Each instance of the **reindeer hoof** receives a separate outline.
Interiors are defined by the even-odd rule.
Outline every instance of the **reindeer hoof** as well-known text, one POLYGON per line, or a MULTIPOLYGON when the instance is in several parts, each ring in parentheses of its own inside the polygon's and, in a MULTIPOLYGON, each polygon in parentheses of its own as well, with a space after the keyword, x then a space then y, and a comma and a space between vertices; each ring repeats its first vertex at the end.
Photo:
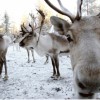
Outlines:
POLYGON ((30 61, 27 61, 27 63, 30 63, 30 61))
POLYGON ((4 81, 8 80, 8 76, 6 74, 5 77, 3 79, 4 81))
POLYGON ((35 60, 31 63, 35 63, 36 61, 35 60))
POLYGON ((54 80, 58 80, 62 77, 56 75, 54 78, 54 80))
POLYGON ((55 78, 56 75, 52 75, 51 78, 55 78))

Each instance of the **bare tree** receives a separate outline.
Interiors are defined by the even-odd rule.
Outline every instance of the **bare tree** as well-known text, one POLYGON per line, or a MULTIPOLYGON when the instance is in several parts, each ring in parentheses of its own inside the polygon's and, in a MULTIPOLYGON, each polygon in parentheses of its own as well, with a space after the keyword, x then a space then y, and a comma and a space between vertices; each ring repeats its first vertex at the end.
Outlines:
POLYGON ((96 4, 96 1, 98 0, 84 0, 83 7, 83 11, 85 15, 93 15, 97 13, 98 11, 99 13, 100 7, 99 9, 99 5, 96 4))
POLYGON ((31 23, 35 24, 34 25, 35 28, 36 26, 36 18, 34 14, 30 13, 29 14, 32 20, 31 23))
POLYGON ((4 30, 5 32, 3 33, 8 34, 9 32, 9 28, 10 24, 9 21, 9 17, 7 13, 5 13, 4 16, 4 30))

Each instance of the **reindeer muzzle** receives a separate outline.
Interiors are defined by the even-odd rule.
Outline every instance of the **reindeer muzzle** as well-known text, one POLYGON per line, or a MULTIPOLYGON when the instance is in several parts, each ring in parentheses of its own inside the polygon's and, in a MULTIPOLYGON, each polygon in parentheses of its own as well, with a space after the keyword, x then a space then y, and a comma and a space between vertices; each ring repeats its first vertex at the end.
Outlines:
POLYGON ((19 44, 21 47, 24 47, 25 45, 22 40, 19 44))

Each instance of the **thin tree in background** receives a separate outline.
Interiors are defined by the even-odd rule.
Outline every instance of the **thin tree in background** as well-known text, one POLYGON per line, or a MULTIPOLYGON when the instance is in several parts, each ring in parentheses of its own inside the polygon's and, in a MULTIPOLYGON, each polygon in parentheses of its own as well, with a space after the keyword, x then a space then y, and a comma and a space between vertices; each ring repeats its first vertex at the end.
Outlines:
MULTIPOLYGON (((100 6, 96 4, 96 1, 98 0, 84 0, 83 7, 83 11, 84 15, 94 15, 98 13, 100 9, 99 7, 100 6)), ((100 2, 100 1, 99 0, 99 2, 100 2)))
POLYGON ((31 25, 33 23, 34 24, 34 28, 38 27, 35 25, 37 25, 36 22, 36 18, 34 14, 30 13, 29 12, 29 17, 30 15, 32 22, 31 20, 31 25))
POLYGON ((7 13, 5 13, 4 16, 4 30, 5 32, 3 33, 8 34, 9 33, 9 29, 10 25, 9 21, 9 17, 7 13))
POLYGON ((87 0, 87 16, 89 13, 88 9, 89 11, 89 4, 88 6, 89 0, 87 0))
POLYGON ((11 31, 12 29, 11 24, 9 20, 9 17, 7 13, 5 13, 3 19, 3 33, 8 36, 12 39, 13 39, 13 35, 11 31))

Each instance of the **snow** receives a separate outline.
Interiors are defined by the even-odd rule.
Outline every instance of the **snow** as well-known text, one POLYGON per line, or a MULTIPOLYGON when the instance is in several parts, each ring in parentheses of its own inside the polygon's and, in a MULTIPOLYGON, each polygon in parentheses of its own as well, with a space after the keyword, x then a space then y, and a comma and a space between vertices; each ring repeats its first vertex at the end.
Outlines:
MULTIPOLYGON (((69 99, 73 97, 74 96, 73 87, 73 74, 71 65, 70 60, 70 58, 65 56, 61 57, 59 57, 60 63, 60 68, 61 78, 58 80, 54 80, 51 78, 50 77, 52 74, 52 67, 50 59, 48 64, 44 65, 44 63, 46 59, 45 57, 39 57, 35 51, 35 57, 36 61, 35 63, 29 62, 31 63, 27 63, 27 54, 25 49, 24 48, 20 48, 20 51, 12 47, 14 46, 10 46, 8 50, 7 56, 8 74, 9 78, 7 81, 3 81, 3 79, 0 79, 0 99, 61 99, 69 99)), ((3 73, 2 78, 4 75, 4 70, 3 73)))

